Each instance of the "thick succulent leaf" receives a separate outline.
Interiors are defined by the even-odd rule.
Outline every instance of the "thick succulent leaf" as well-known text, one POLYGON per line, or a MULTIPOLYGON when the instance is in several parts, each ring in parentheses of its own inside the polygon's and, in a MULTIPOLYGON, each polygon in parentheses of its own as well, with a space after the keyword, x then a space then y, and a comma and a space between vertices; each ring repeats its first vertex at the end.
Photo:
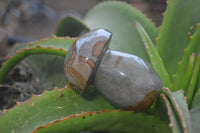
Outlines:
POLYGON ((189 112, 186 100, 182 91, 177 91, 173 93, 167 88, 163 88, 162 93, 165 94, 165 95, 169 101, 174 112, 177 119, 176 118, 176 123, 178 122, 180 124, 181 130, 183 133, 192 133, 193 131, 189 112))
POLYGON ((42 48, 47 48, 51 47, 55 49, 61 49, 68 50, 72 44, 75 40, 77 38, 63 37, 59 37, 53 36, 53 37, 45 39, 39 40, 35 42, 29 43, 27 47, 25 48, 33 48, 37 46, 44 47, 42 48))
POLYGON ((12 57, 5 63, 3 65, 1 68, 0 73, 0 83, 2 83, 5 77, 10 70, 18 63, 26 57, 31 56, 29 55, 40 54, 54 54, 63 56, 66 55, 66 51, 59 50, 52 48, 43 48, 39 46, 40 47, 37 47, 29 49, 23 49, 17 52, 16 55, 12 57))
POLYGON ((162 80, 163 84, 163 86, 171 88, 172 86, 169 75, 168 74, 166 70, 162 60, 159 55, 154 45, 153 44, 153 43, 149 37, 145 30, 142 26, 142 25, 136 22, 136 27, 140 35, 140 37, 141 37, 147 52, 151 63, 153 67, 158 74, 162 80))
POLYGON ((200 131, 200 125, 199 127, 200 119, 200 86, 198 86, 198 90, 195 95, 194 99, 193 99, 191 108, 192 108, 190 111, 191 118, 193 130, 194 130, 194 133, 199 133, 200 131))
POLYGON ((199 89, 195 96, 193 101, 192 108, 190 111, 191 118, 193 130, 194 130, 194 133, 199 133, 200 131, 200 125, 199 127, 200 119, 200 91, 199 89))
POLYGON ((196 93, 200 88, 200 76, 199 74, 198 79, 196 89, 196 93))
MULTIPOLYGON (((63 67, 64 63, 65 55, 62 56, 45 54, 42 54, 38 55, 34 55, 30 56, 23 60, 32 70, 37 78, 39 82, 37 83, 35 88, 41 93, 42 92, 45 90, 51 90, 55 87, 59 87, 60 88, 64 87, 67 83, 65 79, 64 73, 64 69, 63 67)), ((37 94, 39 94, 38 92, 37 94)))
POLYGON ((199 16, 200 10, 199 6, 200 4, 200 0, 170 0, 168 3, 167 9, 164 15, 164 19, 160 30, 157 45, 157 49, 164 63, 169 74, 174 74, 177 68, 177 64, 181 59, 183 56, 183 52, 184 48, 188 45, 189 41, 188 32, 190 32, 191 25, 192 26, 196 27, 196 23, 200 22, 200 14, 199 16))
POLYGON ((40 127, 34 131, 32 132, 35 133, 57 133, 55 132, 64 133, 69 133, 76 132, 87 131, 118 132, 128 133, 133 132, 142 133, 148 131, 148 133, 169 133, 170 131, 168 126, 166 122, 164 122, 157 118, 143 113, 137 113, 125 111, 104 111, 100 112, 88 112, 83 114, 70 116, 61 120, 54 121, 44 126, 40 127))
POLYGON ((192 104, 191 108, 194 108, 200 106, 200 91, 199 89, 196 93, 194 98, 192 104))
MULTIPOLYGON (((189 62, 189 56, 193 54, 191 53, 196 53, 197 56, 200 51, 200 24, 199 26, 198 24, 197 29, 194 35, 190 37, 190 42, 188 46, 184 51, 184 54, 182 59, 178 65, 177 70, 175 74, 174 76, 173 74, 173 82, 174 88, 173 86, 173 91, 180 89, 182 83, 182 79, 185 75, 187 68, 187 66, 189 62)), ((173 57, 173 58, 179 55, 178 54, 178 53, 173 57)), ((168 54, 168 55, 172 55, 170 54, 172 53, 168 54)), ((172 58, 169 60, 173 60, 172 58)), ((168 63, 170 63, 169 61, 168 63)))
MULTIPOLYGON (((179 106, 180 112, 178 112, 180 115, 180 119, 181 121, 185 121, 186 122, 181 122, 182 125, 184 129, 184 132, 188 133, 192 133, 193 131, 191 124, 192 122, 190 117, 189 110, 187 105, 186 98, 185 99, 184 95, 182 91, 177 91, 173 93, 172 94, 175 99, 174 101, 176 101, 179 106)), ((177 111, 179 111, 178 109, 177 111)))
POLYGON ((200 106, 199 106, 197 107, 196 107, 191 110, 190 111, 191 118, 193 131, 195 133, 199 133, 200 131, 200 125, 199 127, 200 119, 200 106))
POLYGON ((56 36, 63 37, 65 36, 76 37, 80 36, 80 34, 85 32, 89 31, 89 29, 82 21, 70 16, 66 16, 68 17, 64 17, 60 22, 58 25, 56 32, 56 36))
POLYGON ((191 76, 192 76, 192 73, 195 62, 195 54, 191 54, 193 55, 189 56, 189 60, 186 72, 185 73, 185 74, 181 87, 184 92, 186 92, 187 91, 191 76))
POLYGON ((110 45, 111 50, 112 49, 121 51, 136 55, 148 61, 149 60, 142 41, 136 29, 131 28, 133 24, 137 21, 142 24, 149 35, 154 44, 155 44, 155 38, 156 38, 158 34, 158 30, 154 24, 144 15, 140 12, 131 6, 123 2, 110 1, 108 2, 104 2, 98 5, 91 10, 90 11, 86 16, 84 20, 84 21, 89 28, 93 29, 100 28, 104 28, 112 32, 113 34, 110 45))
POLYGON ((70 87, 67 86, 63 89, 55 89, 52 91, 45 91, 42 95, 36 96, 32 96, 32 98, 27 101, 23 103, 18 103, 14 108, 7 111, 0 118, 0 132, 3 133, 9 133, 13 132, 18 133, 27 133, 32 131, 36 128, 40 126, 45 125, 53 121, 61 119, 69 116, 73 114, 80 114, 84 112, 91 111, 98 111, 110 109, 112 109, 110 110, 117 109, 113 106, 99 94, 96 90, 90 91, 90 95, 83 97, 70 88, 70 87))
POLYGON ((187 103, 188 103, 190 109, 192 102, 193 98, 196 92, 195 93, 195 88, 197 84, 198 76, 199 78, 200 63, 200 56, 198 56, 197 59, 193 72, 193 75, 192 75, 188 89, 186 92, 187 99, 187 103))
MULTIPOLYGON (((74 41, 74 39, 64 38, 60 38, 54 37, 52 38, 43 40, 35 42, 20 50, 16 52, 16 54, 8 59, 2 66, 0 70, 0 83, 2 83, 5 77, 10 70, 18 63, 25 58, 31 55, 38 54, 51 54, 55 55, 64 56, 66 55, 66 51, 74 41)), ((40 59, 37 60, 40 61, 40 59)))
POLYGON ((159 99, 161 104, 162 103, 163 103, 162 105, 166 107, 164 107, 167 111, 167 112, 170 122, 169 126, 171 129, 172 133, 182 133, 182 129, 180 124, 172 107, 172 106, 167 98, 164 94, 161 94, 159 99))

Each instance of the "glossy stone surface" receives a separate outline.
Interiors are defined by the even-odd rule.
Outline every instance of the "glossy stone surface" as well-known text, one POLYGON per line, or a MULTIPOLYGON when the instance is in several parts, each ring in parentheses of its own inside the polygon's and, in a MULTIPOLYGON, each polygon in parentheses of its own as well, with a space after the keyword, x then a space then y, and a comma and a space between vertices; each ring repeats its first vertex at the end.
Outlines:
POLYGON ((92 84, 112 103, 123 108, 136 111, 142 111, 147 110, 158 96, 161 90, 162 86, 162 81, 154 70, 149 64, 138 57, 133 55, 107 49, 111 38, 111 33, 103 29, 97 29, 90 32, 79 38, 71 47, 68 51, 66 58, 64 67, 65 73, 65 77, 69 84, 76 90, 84 90, 88 85, 92 84))
POLYGON ((65 77, 68 82, 74 89, 79 90, 83 90, 90 84, 91 80, 92 79, 96 69, 101 61, 101 60, 108 48, 109 42, 111 37, 111 33, 103 29, 98 29, 96 30, 90 31, 90 32, 80 37, 71 47, 68 51, 65 61, 64 69, 65 71, 65 77))
POLYGON ((94 79, 94 85, 109 101, 118 106, 129 109, 137 111, 142 111, 146 109, 151 106, 154 101, 157 97, 162 87, 162 82, 158 75, 157 74, 151 66, 140 58, 136 56, 133 55, 120 52, 111 50, 107 50, 106 54, 105 55, 102 60, 100 65, 96 72, 94 79))

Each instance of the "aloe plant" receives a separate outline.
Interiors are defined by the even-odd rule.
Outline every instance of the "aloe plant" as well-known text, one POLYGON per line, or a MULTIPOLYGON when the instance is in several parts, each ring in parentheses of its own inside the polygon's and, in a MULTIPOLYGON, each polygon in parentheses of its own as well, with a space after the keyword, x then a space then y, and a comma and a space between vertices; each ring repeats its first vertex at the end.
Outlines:
POLYGON ((31 132, 35 133, 74 132, 140 132, 185 133, 196 133, 200 132, 200 71, 200 25, 198 24, 200 21, 200 0, 172 0, 167 3, 167 8, 160 30, 144 15, 128 4, 121 2, 104 2, 91 9, 82 21, 72 17, 66 17, 61 20, 54 37, 48 39, 40 40, 27 45, 19 50, 3 64, 0 70, 0 83, 4 83, 6 77, 11 69, 21 61, 25 61, 34 72, 39 80, 44 80, 40 88, 52 91, 45 91, 40 95, 34 95, 27 101, 23 102, 19 102, 11 109, 4 111, 0 118, 0 132, 5 133, 24 133, 31 132), (75 37, 79 36, 81 32, 91 30, 97 28, 103 28, 107 29, 113 33, 110 48, 139 56, 150 63, 161 78, 163 82, 163 89, 158 99, 147 112, 134 112, 121 109, 111 104, 92 86, 82 95, 78 94, 65 83, 63 68, 64 59, 68 49, 76 39, 75 37))

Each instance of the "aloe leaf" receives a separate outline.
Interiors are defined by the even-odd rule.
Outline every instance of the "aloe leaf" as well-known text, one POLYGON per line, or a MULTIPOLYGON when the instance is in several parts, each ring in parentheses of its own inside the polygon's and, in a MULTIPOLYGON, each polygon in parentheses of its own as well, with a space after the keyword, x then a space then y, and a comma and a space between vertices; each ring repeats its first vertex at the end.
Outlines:
POLYGON ((199 74, 198 79, 196 89, 196 93, 200 88, 200 76, 199 74))
POLYGON ((167 98, 163 93, 162 95, 161 93, 159 101, 160 99, 161 103, 165 103, 162 105, 165 105, 165 107, 167 111, 167 112, 170 122, 169 126, 172 132, 173 133, 182 133, 182 129, 178 121, 174 111, 172 107, 172 106, 167 98))
POLYGON ((199 89, 195 96, 193 101, 192 108, 190 111, 191 118, 193 130, 194 130, 194 133, 199 133, 200 131, 200 125, 199 127, 200 119, 200 91, 199 89))
POLYGON ((70 46, 74 41, 73 39, 65 38, 58 38, 54 37, 52 38, 39 41, 36 42, 31 44, 24 48, 19 50, 14 56, 9 58, 2 66, 0 70, 0 83, 2 83, 5 77, 10 70, 18 63, 25 58, 31 55, 38 54, 51 54, 55 55, 64 56, 66 55, 66 49, 70 47, 70 46))
POLYGON ((41 93, 45 90, 51 90, 55 87, 59 87, 60 88, 64 87, 67 83, 65 79, 63 64, 64 65, 65 56, 52 55, 48 54, 42 54, 38 55, 33 55, 28 57, 23 60, 34 73, 32 74, 35 75, 39 82, 35 84, 31 84, 31 86, 35 86, 36 94, 40 94, 41 93))
POLYGON ((164 13, 164 17, 159 34, 157 45, 157 49, 164 63, 169 74, 173 74, 175 73, 177 68, 177 64, 181 59, 183 55, 183 51, 185 47, 189 44, 189 40, 188 33, 191 29, 195 29, 196 23, 200 22, 200 14, 199 16, 200 10, 199 6, 200 4, 200 0, 170 0, 172 1, 168 1, 167 8, 166 12, 164 13))
POLYGON ((190 37, 190 42, 188 46, 184 51, 184 54, 182 59, 178 65, 177 70, 175 74, 172 78, 174 87, 173 90, 174 91, 179 89, 177 88, 180 88, 182 83, 182 79, 185 75, 187 68, 187 66, 189 62, 189 57, 192 53, 196 53, 197 56, 200 51, 200 24, 199 26, 198 24, 197 29, 194 35, 190 37))
POLYGON ((200 106, 200 90, 198 90, 195 94, 194 99, 193 99, 191 108, 194 108, 200 106))
POLYGON ((193 75, 192 75, 190 83, 187 92, 186 90, 187 101, 190 108, 192 103, 192 102, 195 92, 195 88, 197 84, 197 80, 199 75, 200 65, 200 56, 198 56, 197 59, 193 72, 193 75))
MULTIPOLYGON (((192 126, 194 131, 194 133, 196 133, 200 132, 200 125, 199 127, 200 119, 200 86, 197 86, 198 89, 197 92, 196 92, 192 102, 192 104, 190 112, 192 122, 192 126)), ((199 79, 200 81, 200 78, 199 79)))
POLYGON ((63 37, 59 37, 53 36, 53 37, 45 39, 39 40, 35 42, 29 43, 26 48, 33 48, 37 46, 38 46, 42 47, 47 48, 51 47, 55 49, 61 49, 68 50, 72 44, 77 38, 63 37))
POLYGON ((61 37, 68 36, 73 37, 77 37, 81 35, 79 34, 86 32, 90 30, 82 21, 76 18, 69 16, 65 17, 59 22, 56 32, 56 34, 54 35, 61 37))
POLYGON ((177 118, 177 120, 179 123, 182 129, 182 132, 185 133, 192 133, 193 131, 189 112, 186 100, 184 96, 183 91, 177 91, 173 93, 167 88, 163 88, 162 93, 165 94, 165 95, 168 99, 177 118))
POLYGON ((169 128, 166 122, 164 122, 153 116, 148 115, 143 113, 137 113, 125 111, 103 111, 101 112, 87 112, 87 113, 70 116, 61 120, 54 121, 44 126, 40 127, 39 127, 32 132, 33 133, 47 133, 63 132, 67 133, 84 131, 88 131, 117 132, 129 133, 134 131, 139 132, 146 132, 148 129, 148 133, 153 133, 157 132, 164 133, 170 133, 169 128))
POLYGON ((46 91, 41 95, 36 96, 36 95, 32 96, 32 98, 27 101, 23 103, 18 103, 14 108, 7 111, 4 111, 4 113, 0 118, 0 132, 5 133, 9 133, 13 132, 18 133, 27 133, 32 131, 36 128, 40 126, 45 125, 53 121, 61 119, 69 116, 73 114, 80 114, 84 112, 91 111, 98 111, 110 109, 112 109, 110 110, 117 109, 113 106, 106 100, 95 90, 88 95, 88 97, 83 97, 78 94, 73 90, 69 87, 67 85, 64 89, 60 89, 56 88, 52 91, 46 91))
POLYGON ((163 84, 163 86, 168 87, 170 87, 171 89, 172 86, 169 75, 168 74, 162 61, 162 60, 159 55, 154 45, 153 44, 153 43, 149 37, 145 30, 142 26, 142 25, 136 22, 136 27, 140 35, 140 36, 142 39, 147 52, 150 59, 150 61, 153 67, 158 74, 162 80, 163 84))
POLYGON ((110 45, 110 48, 116 50, 122 51, 127 53, 134 54, 148 61, 149 61, 149 59, 144 47, 143 43, 136 29, 131 28, 133 24, 137 21, 143 25, 146 31, 150 36, 150 37, 154 44, 155 44, 155 38, 156 38, 158 34, 158 30, 154 24, 144 15, 133 7, 123 2, 110 1, 108 2, 104 2, 98 5, 91 10, 89 12, 84 19, 84 21, 89 28, 93 29, 100 28, 104 28, 112 32, 113 34, 110 45))
POLYGON ((193 68, 195 63, 195 54, 192 54, 189 58, 189 60, 186 72, 185 71, 185 75, 182 83, 182 87, 181 87, 184 92, 186 93, 190 80, 190 79, 192 75, 193 68))

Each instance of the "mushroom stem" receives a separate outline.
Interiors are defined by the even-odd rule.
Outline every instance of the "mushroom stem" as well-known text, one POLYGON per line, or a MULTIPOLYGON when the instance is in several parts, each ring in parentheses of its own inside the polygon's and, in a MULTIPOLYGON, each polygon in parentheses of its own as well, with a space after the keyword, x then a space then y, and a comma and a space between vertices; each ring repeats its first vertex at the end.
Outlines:
MULTIPOLYGON (((136 105, 144 99, 149 93, 153 91, 157 92, 156 95, 159 94, 160 90, 162 87, 162 82, 161 80, 152 67, 146 62, 137 56, 121 52, 112 50, 107 50, 107 51, 100 64, 95 74, 93 83, 96 88, 110 101, 114 104, 121 107, 127 107, 136 105)), ((148 99, 147 103, 149 107, 152 103, 149 100, 148 99)), ((154 98, 150 97, 150 100, 154 100, 157 96, 154 96, 154 98)), ((155 95, 155 93, 152 94, 155 95)))

